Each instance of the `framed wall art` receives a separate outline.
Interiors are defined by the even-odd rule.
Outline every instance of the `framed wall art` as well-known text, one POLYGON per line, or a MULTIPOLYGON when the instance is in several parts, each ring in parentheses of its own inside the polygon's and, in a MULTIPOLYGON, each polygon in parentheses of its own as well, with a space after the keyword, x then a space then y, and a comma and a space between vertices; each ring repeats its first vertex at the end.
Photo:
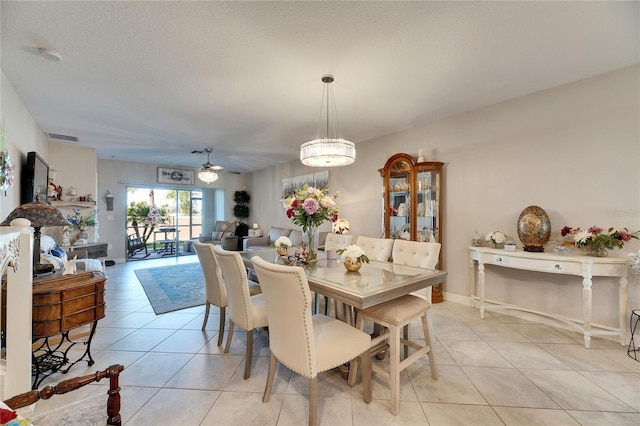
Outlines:
POLYGON ((305 184, 321 189, 327 189, 329 184, 329 170, 320 172, 283 179, 282 183, 283 187, 283 199, 293 195, 294 190, 302 188, 305 184))
POLYGON ((171 168, 158 167, 158 183, 164 183, 186 185, 194 185, 195 177, 195 172, 192 170, 177 169, 171 168))

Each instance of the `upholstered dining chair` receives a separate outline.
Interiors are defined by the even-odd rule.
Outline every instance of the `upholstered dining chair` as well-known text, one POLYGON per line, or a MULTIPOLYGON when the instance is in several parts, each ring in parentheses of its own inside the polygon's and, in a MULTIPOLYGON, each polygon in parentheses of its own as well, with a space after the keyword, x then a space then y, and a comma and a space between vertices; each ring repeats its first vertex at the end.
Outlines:
MULTIPOLYGON (((312 315, 311 310, 312 299, 304 269, 300 267, 276 265, 254 256, 252 261, 263 291, 266 301, 269 326, 269 343, 271 355, 267 381, 263 398, 265 404, 269 400, 278 361, 291 370, 309 379, 309 425, 315 425, 317 418, 317 374, 335 368, 358 357, 362 358, 363 372, 363 387, 364 401, 368 404, 371 400, 371 358, 370 354, 371 336, 341 321, 321 314, 312 315)), ((356 370, 351 368, 348 383, 351 387, 355 382, 356 370)))
POLYGON ((251 295, 246 270, 239 252, 225 250, 218 246, 214 246, 213 251, 221 270, 227 292, 230 319, 227 339, 224 354, 229 352, 235 324, 247 331, 246 355, 244 376, 245 380, 249 378, 252 364, 253 342, 253 329, 264 327, 268 325, 264 294, 251 295))
POLYGON ((347 234, 337 234, 331 233, 327 235, 325 242, 325 251, 343 249, 352 244, 353 239, 355 235, 347 234))
MULTIPOLYGON (((434 242, 421 242, 401 240, 397 239, 394 243, 392 254, 392 260, 394 264, 417 267, 428 269, 435 269, 438 261, 441 248, 441 244, 434 242)), ((431 286, 411 294, 425 298, 430 304, 432 300, 432 291, 431 286)), ((431 335, 435 344, 435 336, 431 312, 429 309, 429 320, 431 335)), ((408 340, 408 324, 403 331, 404 338, 408 340)), ((408 353, 408 349, 405 345, 405 358, 408 353)))
MULTIPOLYGON (((205 287, 205 294, 206 304, 202 330, 205 330, 209 315, 211 305, 219 307, 219 314, 220 318, 219 323, 218 346, 221 346, 224 336, 224 326, 226 318, 227 294, 223 279, 221 270, 215 258, 213 250, 213 244, 194 241, 193 243, 203 272, 205 287)), ((261 293, 260 286, 256 283, 251 281, 249 284, 250 294, 252 295, 261 293)))
MULTIPOLYGON (((340 234, 328 233, 325 240, 324 247, 325 252, 327 252, 327 259, 330 259, 330 254, 332 251, 334 256, 332 259, 337 259, 336 250, 345 248, 349 245, 351 245, 355 235, 347 234, 340 234)), ((330 298, 324 295, 325 309, 325 315, 329 315, 330 311, 330 298)), ((320 296, 316 292, 315 299, 314 312, 319 312, 320 306, 320 296)))
MULTIPOLYGON (((365 321, 369 320, 385 328, 384 332, 372 340, 372 347, 388 339, 390 359, 388 371, 377 365, 371 366, 374 371, 389 379, 391 388, 390 411, 395 415, 399 414, 400 402, 400 373, 424 355, 428 356, 431 372, 433 379, 438 380, 438 373, 433 348, 434 340, 429 286, 429 297, 414 293, 382 303, 358 312, 356 327, 364 331, 365 321), (408 331, 409 323, 419 319, 421 319, 425 341, 424 346, 414 341, 409 340, 408 331), (417 350, 409 356, 408 351, 409 346, 417 350), (404 359, 401 360, 401 351, 404 347, 404 359)), ((402 265, 432 269, 436 266, 440 249, 440 243, 416 242, 397 239, 393 245, 393 263, 402 265)))
MULTIPOLYGON (((392 253, 392 263, 397 264, 428 269, 435 269, 438 261, 441 248, 441 244, 434 242, 421 242, 401 240, 399 239, 394 242, 392 253)), ((429 287, 414 293, 424 296, 431 304, 431 288, 429 287)))
MULTIPOLYGON (((428 355, 432 378, 438 381, 438 373, 433 349, 430 320, 430 314, 431 304, 421 297, 410 294, 358 311, 356 327, 363 331, 367 320, 384 327, 384 331, 371 341, 372 348, 389 339, 389 370, 384 369, 382 365, 374 364, 371 367, 373 371, 387 378, 390 383, 390 410, 393 415, 398 415, 400 408, 400 373, 423 356, 428 355), (414 341, 409 341, 400 335, 405 326, 417 319, 421 319, 424 333, 424 345, 414 341), (401 345, 410 346, 417 351, 401 360, 401 345)), ((353 365, 353 369, 357 371, 357 360, 353 365)))
POLYGON ((394 239, 375 238, 363 236, 358 236, 356 244, 362 249, 370 260, 383 261, 388 261, 391 255, 394 242, 394 239))

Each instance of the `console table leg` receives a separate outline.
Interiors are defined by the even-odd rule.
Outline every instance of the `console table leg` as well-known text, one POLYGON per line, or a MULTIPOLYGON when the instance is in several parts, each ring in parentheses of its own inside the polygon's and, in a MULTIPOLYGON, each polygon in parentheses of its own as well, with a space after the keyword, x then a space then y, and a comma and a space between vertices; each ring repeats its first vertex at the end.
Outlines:
POLYGON ((469 264, 469 290, 471 305, 471 307, 475 307, 475 261, 472 259, 470 259, 469 264))
POLYGON ((585 276, 583 280, 583 310, 584 332, 584 336, 585 348, 590 348, 591 334, 591 319, 592 297, 592 282, 591 277, 585 276))
POLYGON ((480 302, 480 318, 484 320, 485 310, 485 301, 484 303, 485 297, 484 295, 485 291, 485 270, 484 263, 478 262, 478 291, 480 302))
POLYGON ((619 322, 620 334, 619 338, 621 346, 625 346, 626 338, 626 323, 627 311, 628 289, 628 281, 626 271, 624 276, 620 277, 619 282, 619 322))

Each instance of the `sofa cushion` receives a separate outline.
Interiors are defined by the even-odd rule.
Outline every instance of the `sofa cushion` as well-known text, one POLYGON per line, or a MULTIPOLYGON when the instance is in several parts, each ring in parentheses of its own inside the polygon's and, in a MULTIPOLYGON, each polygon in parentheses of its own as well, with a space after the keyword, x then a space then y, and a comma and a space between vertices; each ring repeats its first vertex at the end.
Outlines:
POLYGON ((212 234, 212 240, 216 241, 220 241, 224 238, 229 236, 233 236, 235 234, 232 232, 218 232, 214 231, 212 234))
POLYGON ((235 235, 236 226, 236 222, 230 221, 217 221, 215 226, 213 232, 229 232, 234 235, 235 235))

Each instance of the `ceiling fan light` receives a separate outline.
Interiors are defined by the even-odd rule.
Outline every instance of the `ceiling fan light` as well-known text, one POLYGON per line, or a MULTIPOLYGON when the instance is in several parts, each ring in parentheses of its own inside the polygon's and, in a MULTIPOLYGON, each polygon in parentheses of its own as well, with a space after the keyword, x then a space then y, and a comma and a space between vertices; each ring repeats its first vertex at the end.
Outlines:
POLYGON ((198 178, 202 181, 208 184, 215 182, 218 178, 218 173, 212 170, 207 168, 208 169, 201 169, 198 173, 198 178))
POLYGON ((202 165, 198 173, 198 178, 207 184, 214 182, 219 178, 217 171, 224 169, 220 166, 215 166, 210 163, 210 159, 209 157, 212 151, 211 147, 204 150, 207 154, 207 162, 202 165))
POLYGON ((355 146, 353 142, 343 139, 330 139, 324 138, 322 139, 316 139, 302 144, 300 151, 300 160, 305 165, 315 167, 336 167, 350 165, 355 161, 356 155, 355 146))

